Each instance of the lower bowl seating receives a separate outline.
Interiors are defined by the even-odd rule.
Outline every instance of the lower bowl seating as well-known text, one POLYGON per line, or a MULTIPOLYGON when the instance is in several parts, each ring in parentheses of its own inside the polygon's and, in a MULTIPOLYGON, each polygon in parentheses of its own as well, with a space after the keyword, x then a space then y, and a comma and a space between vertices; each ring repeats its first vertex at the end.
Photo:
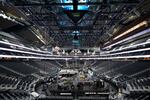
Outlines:
POLYGON ((6 91, 0 91, 0 100, 33 100, 33 98, 28 92, 20 91, 15 90, 15 91, 8 90, 6 91))
POLYGON ((1 89, 6 90, 10 89, 13 90, 19 90, 30 91, 34 91, 34 85, 35 87, 34 83, 36 80, 36 78, 34 78, 31 76, 32 77, 28 76, 30 77, 21 78, 17 78, 10 76, 0 75, 0 81, 1 79, 0 84, 0 89, 3 90, 1 89))

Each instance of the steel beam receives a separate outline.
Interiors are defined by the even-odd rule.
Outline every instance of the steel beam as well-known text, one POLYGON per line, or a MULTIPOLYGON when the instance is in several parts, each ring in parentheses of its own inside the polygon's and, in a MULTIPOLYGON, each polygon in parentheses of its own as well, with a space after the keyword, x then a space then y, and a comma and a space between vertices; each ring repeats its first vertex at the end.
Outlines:
MULTIPOLYGON (((107 5, 105 6, 112 5, 121 5, 119 4, 128 5, 136 5, 140 2, 137 0, 133 1, 117 1, 103 2, 93 2, 81 3, 77 3, 77 5, 89 5, 93 6, 102 5, 107 5)), ((19 4, 15 3, 15 6, 61 6, 70 5, 74 5, 74 3, 32 3, 26 2, 28 3, 17 3, 19 4)))

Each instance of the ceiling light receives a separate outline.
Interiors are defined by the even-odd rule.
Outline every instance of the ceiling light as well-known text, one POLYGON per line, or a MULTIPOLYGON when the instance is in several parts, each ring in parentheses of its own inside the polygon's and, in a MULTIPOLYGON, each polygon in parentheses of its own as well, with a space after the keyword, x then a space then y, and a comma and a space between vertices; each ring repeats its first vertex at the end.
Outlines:
POLYGON ((146 21, 144 21, 138 24, 126 31, 114 38, 113 40, 115 40, 133 31, 141 27, 142 26, 147 25, 149 23, 146 21))
MULTIPOLYGON (((150 28, 148 29, 147 29, 134 35, 120 41, 106 47, 103 49, 111 48, 111 47, 124 42, 130 40, 139 36, 141 36, 145 34, 150 32, 150 28)), ((139 45, 138 43, 137 47, 139 45)), ((134 46, 136 46, 135 44, 134 46)), ((105 45, 106 45, 106 44, 105 43, 105 45)), ((133 46, 132 45, 132 47, 133 47, 133 46)))

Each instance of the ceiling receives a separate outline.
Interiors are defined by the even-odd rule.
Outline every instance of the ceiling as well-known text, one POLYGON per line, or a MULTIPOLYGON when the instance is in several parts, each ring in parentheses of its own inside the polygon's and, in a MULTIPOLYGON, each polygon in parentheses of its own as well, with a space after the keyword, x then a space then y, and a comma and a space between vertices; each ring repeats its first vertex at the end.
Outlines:
MULTIPOLYGON (((49 36, 53 38, 55 42, 54 44, 60 47, 74 47, 75 45, 73 44, 74 36, 73 32, 78 32, 78 43, 77 47, 93 47, 98 46, 106 42, 111 36, 114 30, 114 27, 122 25, 126 25, 122 23, 119 23, 135 9, 132 8, 134 8, 143 0, 89 0, 85 3, 75 3, 78 5, 85 5, 89 7, 82 18, 76 23, 73 22, 67 15, 64 11, 63 7, 61 6, 70 5, 63 2, 62 1, 64 0, 10 0, 10 2, 22 11, 29 19, 31 21, 38 26, 45 32, 49 34, 49 36)), ((74 6, 74 3, 79 0, 73 0, 73 1, 74 2, 69 4, 74 6)))

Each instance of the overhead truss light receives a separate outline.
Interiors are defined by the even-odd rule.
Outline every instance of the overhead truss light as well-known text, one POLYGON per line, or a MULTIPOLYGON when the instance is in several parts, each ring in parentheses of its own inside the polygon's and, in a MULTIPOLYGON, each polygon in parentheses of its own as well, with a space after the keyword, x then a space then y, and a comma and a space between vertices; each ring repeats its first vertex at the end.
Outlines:
MULTIPOLYGON (((108 46, 103 49, 106 49, 111 48, 111 47, 124 42, 135 38, 138 37, 139 37, 150 32, 150 28, 147 29, 136 34, 127 38, 117 42, 108 46)), ((134 47, 140 45, 139 43, 138 45, 131 46, 134 47)), ((106 42, 105 45, 106 45, 110 42, 106 42)), ((144 45, 144 44, 143 43, 143 45, 144 45)), ((130 46, 129 45, 129 47, 130 47, 130 46)), ((127 46, 127 48, 128 48, 128 47, 127 46)))
POLYGON ((23 24, 18 21, 14 18, 7 15, 2 11, 0 11, 0 17, 1 17, 8 20, 19 24, 23 26, 25 26, 23 24))
POLYGON ((143 26, 148 24, 148 22, 146 21, 144 21, 138 24, 126 31, 114 38, 113 40, 115 40, 133 31, 143 26))

